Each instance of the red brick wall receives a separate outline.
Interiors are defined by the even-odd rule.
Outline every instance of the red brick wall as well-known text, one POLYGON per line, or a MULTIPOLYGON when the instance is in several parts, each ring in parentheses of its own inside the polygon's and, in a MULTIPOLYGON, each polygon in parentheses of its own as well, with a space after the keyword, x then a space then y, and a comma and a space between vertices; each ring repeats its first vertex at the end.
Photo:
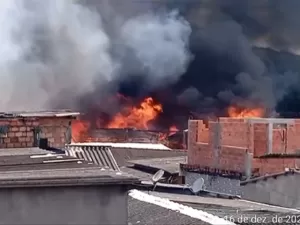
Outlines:
POLYGON ((252 165, 253 169, 259 169, 259 174, 262 175, 275 173, 282 172, 286 169, 284 168, 296 168, 300 166, 299 161, 299 159, 295 158, 266 158, 264 159, 260 158, 255 158, 254 160, 253 158, 253 163, 252 165))
POLYGON ((0 138, 0 148, 12 148, 29 147, 33 147, 34 143, 34 134, 33 129, 39 127, 41 130, 41 138, 48 138, 49 146, 54 147, 63 147, 66 142, 66 133, 69 123, 73 119, 67 118, 19 118, 15 118, 13 119, 0 119, 0 125, 7 125, 9 129, 6 137, 0 138))
MULTIPOLYGON (((280 172, 289 167, 294 168, 300 165, 300 159, 290 158, 274 158, 262 159, 254 158, 267 154, 268 142, 268 137, 267 132, 268 128, 267 124, 249 124, 245 119, 220 118, 219 122, 221 134, 220 145, 218 150, 219 154, 218 160, 215 159, 214 150, 212 143, 215 134, 212 128, 216 125, 216 122, 210 121, 207 128, 202 121, 193 120, 189 121, 189 129, 188 160, 188 164, 193 165, 198 165, 201 167, 209 167, 215 169, 233 170, 239 172, 245 172, 245 156, 247 153, 253 153, 252 165, 252 169, 259 169, 259 174, 262 175, 269 173, 280 172)), ((287 129, 283 127, 278 127, 273 130, 273 153, 294 153, 296 148, 300 149, 300 143, 299 139, 300 135, 300 120, 296 120, 296 125, 288 125, 287 129)))
POLYGON ((209 137, 209 128, 207 127, 206 126, 203 122, 203 121, 199 120, 201 121, 198 121, 197 139, 197 142, 206 143, 208 143, 210 138, 209 137))
POLYGON ((254 152, 253 150, 254 157, 258 157, 267 153, 267 142, 268 144, 267 129, 268 129, 267 124, 255 124, 253 125, 254 133, 253 131, 254 141, 254 152))
POLYGON ((249 144, 249 124, 244 122, 220 122, 221 128, 221 143, 222 145, 231 146, 242 147, 246 148, 249 144))
POLYGON ((288 152, 289 152, 294 149, 300 149, 300 139, 299 141, 300 133, 300 121, 299 119, 295 119, 295 124, 293 125, 288 125, 287 132, 287 148, 288 152))

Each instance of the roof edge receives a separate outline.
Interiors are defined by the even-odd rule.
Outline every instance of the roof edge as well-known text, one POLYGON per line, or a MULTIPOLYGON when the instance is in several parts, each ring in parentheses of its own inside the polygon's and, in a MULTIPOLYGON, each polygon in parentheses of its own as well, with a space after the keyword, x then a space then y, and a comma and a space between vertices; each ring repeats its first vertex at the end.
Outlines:
POLYGON ((289 171, 285 171, 277 173, 266 175, 258 177, 243 181, 240 182, 241 187, 242 186, 246 185, 250 183, 255 183, 259 181, 265 181, 270 178, 274 178, 275 180, 278 176, 295 175, 293 174, 300 175, 300 171, 299 171, 295 169, 289 169, 289 171))
POLYGON ((97 186, 120 185, 132 185, 140 182, 138 178, 122 178, 122 179, 107 177, 99 177, 97 178, 88 178, 56 179, 30 179, 14 180, 0 181, 0 189, 2 188, 35 187, 52 187, 73 186, 97 186))

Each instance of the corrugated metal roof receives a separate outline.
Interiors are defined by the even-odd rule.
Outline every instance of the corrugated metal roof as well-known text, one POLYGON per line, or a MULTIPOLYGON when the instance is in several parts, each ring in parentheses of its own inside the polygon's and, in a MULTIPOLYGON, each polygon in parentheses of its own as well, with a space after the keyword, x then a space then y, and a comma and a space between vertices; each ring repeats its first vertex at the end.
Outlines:
MULTIPOLYGON (((147 149, 164 150, 171 150, 171 149, 162 144, 144 143, 119 143, 101 142, 91 142, 87 145, 91 146, 107 146, 115 148, 126 148, 143 149, 147 149)), ((88 144, 86 143, 76 143, 77 146, 84 146, 88 144)))
POLYGON ((120 171, 119 167, 114 157, 111 152, 110 148, 107 146, 98 145, 94 145, 89 143, 82 143, 80 144, 72 144, 66 145, 66 155, 72 156, 81 159, 92 162, 102 167, 107 168, 114 170, 120 171))
POLYGON ((19 117, 63 117, 76 116, 80 115, 80 113, 66 110, 59 110, 55 111, 37 111, 29 112, 25 111, 15 112, 0 112, 0 117, 4 118, 19 117))

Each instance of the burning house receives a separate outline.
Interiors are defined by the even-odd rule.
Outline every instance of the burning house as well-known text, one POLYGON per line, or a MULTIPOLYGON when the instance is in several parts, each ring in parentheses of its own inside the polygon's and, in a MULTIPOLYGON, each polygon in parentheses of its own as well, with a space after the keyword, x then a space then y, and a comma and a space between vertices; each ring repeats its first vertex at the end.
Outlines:
POLYGON ((145 98, 140 105, 136 106, 128 105, 125 107, 113 117, 105 121, 101 114, 95 117, 93 117, 89 114, 82 116, 80 120, 75 121, 72 125, 73 142, 115 142, 146 143, 160 143, 171 147, 180 149, 184 148, 185 144, 183 136, 185 132, 180 130, 174 125, 169 126, 168 129, 158 127, 156 123, 159 116, 163 111, 162 105, 154 102, 153 98, 145 98))
POLYGON ((1 148, 16 148, 37 147, 42 145, 51 147, 56 148, 63 148, 66 144, 71 142, 71 124, 77 117, 80 114, 76 112, 64 111, 42 111, 38 112, 12 112, 0 113, 0 144, 1 148))

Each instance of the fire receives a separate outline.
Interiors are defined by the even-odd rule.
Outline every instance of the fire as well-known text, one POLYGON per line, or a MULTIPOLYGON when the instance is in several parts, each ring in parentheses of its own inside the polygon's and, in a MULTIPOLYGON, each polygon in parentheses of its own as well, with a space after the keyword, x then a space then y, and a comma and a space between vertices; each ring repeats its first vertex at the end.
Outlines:
POLYGON ((85 136, 86 136, 88 131, 90 127, 90 123, 86 121, 78 120, 76 120, 72 122, 72 141, 75 142, 81 142, 81 140, 84 140, 85 142, 85 136))
POLYGON ((126 107, 123 112, 118 113, 108 125, 107 128, 124 128, 133 127, 139 129, 148 129, 148 126, 149 122, 156 118, 158 114, 159 114, 163 111, 162 109, 162 105, 154 102, 153 98, 149 97, 145 99, 144 99, 141 104, 137 107, 126 107))
MULTIPOLYGON (((91 131, 94 129, 109 128, 134 128, 142 130, 149 130, 150 122, 155 120, 159 114, 163 112, 162 104, 155 102, 153 98, 149 97, 145 98, 138 106, 134 106, 131 101, 132 100, 121 95, 119 95, 116 97, 124 103, 123 109, 116 114, 111 120, 105 118, 105 116, 100 115, 95 117, 94 121, 88 120, 85 114, 80 120, 73 121, 72 126, 72 142, 88 142, 93 140, 91 131)), ((161 140, 165 141, 169 136, 174 134, 179 131, 175 125, 171 125, 168 130, 162 131, 159 135, 161 140)))
POLYGON ((169 130, 169 135, 175 134, 178 130, 179 131, 177 127, 174 125, 170 127, 169 130))
POLYGON ((238 118, 256 118, 263 117, 263 116, 265 113, 264 109, 260 108, 254 108, 244 109, 232 106, 228 108, 228 113, 229 117, 238 118))

